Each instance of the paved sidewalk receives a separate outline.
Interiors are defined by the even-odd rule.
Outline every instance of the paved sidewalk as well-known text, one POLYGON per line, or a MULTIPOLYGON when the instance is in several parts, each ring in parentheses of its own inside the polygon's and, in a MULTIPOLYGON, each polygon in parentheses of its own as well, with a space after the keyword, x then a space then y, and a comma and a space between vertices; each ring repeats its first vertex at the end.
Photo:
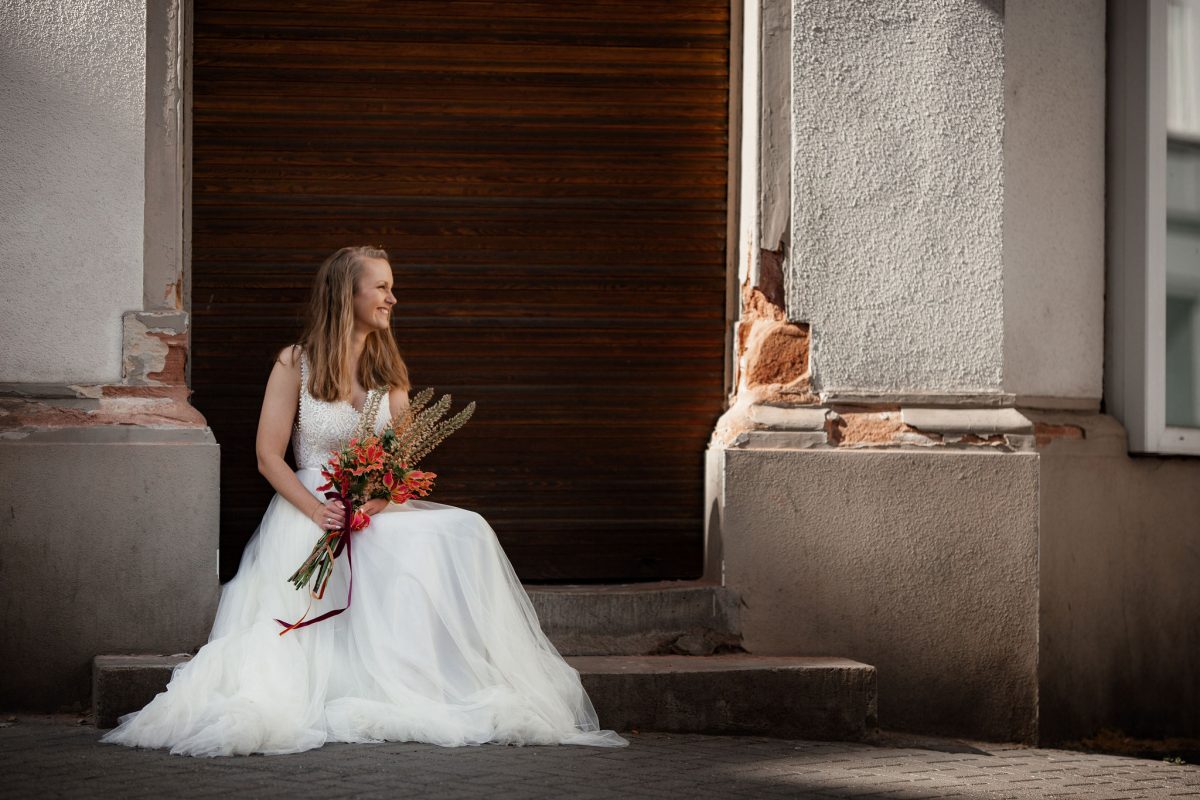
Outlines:
POLYGON ((100 731, 71 717, 16 716, 16 722, 0 726, 0 798, 85 797, 144 798, 188 797, 319 798, 550 798, 572 800, 599 798, 834 798, 871 797, 913 800, 920 798, 1147 798, 1200 797, 1200 767, 1116 756, 1014 746, 884 735, 878 745, 655 733, 629 734, 632 746, 618 750, 572 747, 474 747, 450 749, 408 743, 335 744, 297 755, 199 759, 97 743, 100 731))

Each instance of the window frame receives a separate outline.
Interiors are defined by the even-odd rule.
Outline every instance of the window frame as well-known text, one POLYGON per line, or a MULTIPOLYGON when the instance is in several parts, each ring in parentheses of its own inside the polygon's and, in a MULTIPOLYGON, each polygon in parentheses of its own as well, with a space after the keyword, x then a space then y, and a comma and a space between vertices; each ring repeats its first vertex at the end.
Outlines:
POLYGON ((1109 0, 1108 4, 1107 117, 1107 266, 1105 410, 1125 424, 1130 452, 1176 455, 1200 455, 1200 429, 1166 425, 1166 156, 1167 0, 1109 0))

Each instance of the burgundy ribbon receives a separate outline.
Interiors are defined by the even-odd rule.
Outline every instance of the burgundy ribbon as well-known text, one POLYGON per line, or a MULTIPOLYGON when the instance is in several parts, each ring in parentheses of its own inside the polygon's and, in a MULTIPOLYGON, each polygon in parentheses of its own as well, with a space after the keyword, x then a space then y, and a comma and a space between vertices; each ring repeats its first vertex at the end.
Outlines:
POLYGON ((327 499, 337 498, 342 502, 344 510, 344 521, 333 554, 335 560, 345 548, 349 573, 348 584, 347 605, 342 608, 332 610, 310 620, 290 624, 277 618, 274 620, 286 628, 280 635, 291 630, 307 626, 344 612, 350 607, 352 598, 353 575, 352 552, 350 539, 352 534, 352 524, 354 512, 352 504, 347 496, 332 491, 324 493, 327 499))

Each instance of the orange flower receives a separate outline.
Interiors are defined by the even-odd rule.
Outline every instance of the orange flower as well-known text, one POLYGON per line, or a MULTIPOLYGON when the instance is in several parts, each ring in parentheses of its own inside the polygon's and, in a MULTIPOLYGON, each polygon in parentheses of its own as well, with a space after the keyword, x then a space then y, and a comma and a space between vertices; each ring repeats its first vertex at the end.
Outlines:
POLYGON ((352 440, 356 443, 353 448, 349 448, 349 459, 348 472, 354 475, 359 476, 383 469, 386 454, 383 447, 379 445, 377 437, 369 437, 360 441, 358 439, 352 440))
POLYGON ((432 491, 433 485, 433 480, 436 476, 436 473, 419 470, 412 470, 405 477, 405 483, 410 492, 416 495, 423 496, 427 495, 432 491))

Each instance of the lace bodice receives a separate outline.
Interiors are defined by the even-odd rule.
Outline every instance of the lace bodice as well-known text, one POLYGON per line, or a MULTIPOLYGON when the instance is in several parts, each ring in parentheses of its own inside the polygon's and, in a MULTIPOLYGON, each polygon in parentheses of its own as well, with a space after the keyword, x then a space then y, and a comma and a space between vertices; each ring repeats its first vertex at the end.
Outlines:
MULTIPOLYGON (((305 355, 300 353, 301 379, 298 414, 293 427, 292 438, 293 451, 298 468, 322 468, 331 452, 340 448, 348 441, 360 418, 360 413, 347 401, 328 402, 313 397, 308 390, 308 367, 305 355)), ((374 431, 379 434, 390 421, 390 411, 386 395, 380 402, 374 431)), ((387 391, 380 388, 370 389, 364 404, 365 409, 373 394, 387 391)))

